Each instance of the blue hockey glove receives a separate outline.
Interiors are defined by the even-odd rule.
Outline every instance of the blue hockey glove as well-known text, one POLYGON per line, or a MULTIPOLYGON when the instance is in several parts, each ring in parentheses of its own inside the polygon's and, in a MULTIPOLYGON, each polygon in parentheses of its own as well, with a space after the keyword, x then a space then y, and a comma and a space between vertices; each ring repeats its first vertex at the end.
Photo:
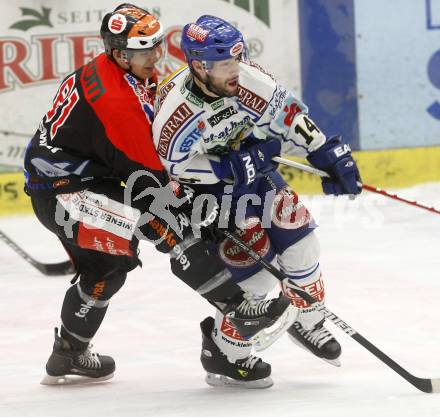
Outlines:
POLYGON ((228 155, 233 173, 235 182, 234 186, 249 186, 255 181, 258 173, 266 174, 276 169, 277 165, 276 163, 272 162, 272 157, 280 155, 281 144, 279 140, 275 139, 269 139, 269 140, 259 142, 244 149, 239 151, 230 151, 229 155, 228 155))
POLYGON ((360 194, 363 188, 357 184, 361 182, 360 175, 356 163, 352 157, 350 146, 342 143, 340 136, 335 136, 328 139, 327 142, 315 151, 310 153, 307 158, 310 163, 315 167, 326 171, 331 176, 328 178, 322 178, 322 186, 325 194, 341 195, 346 194, 360 194))

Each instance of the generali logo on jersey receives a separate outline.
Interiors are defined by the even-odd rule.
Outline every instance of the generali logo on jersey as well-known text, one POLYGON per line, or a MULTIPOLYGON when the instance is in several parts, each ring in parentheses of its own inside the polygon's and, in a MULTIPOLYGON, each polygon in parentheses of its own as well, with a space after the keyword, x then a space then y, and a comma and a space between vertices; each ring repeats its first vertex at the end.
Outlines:
POLYGON ((165 158, 167 157, 169 145, 171 140, 180 127, 194 114, 187 105, 186 103, 182 103, 175 110, 164 124, 160 133, 160 137, 158 145, 158 151, 159 155, 165 158))
POLYGON ((241 103, 245 106, 249 108, 261 116, 264 112, 267 106, 268 106, 268 102, 258 95, 251 91, 239 85, 238 88, 238 96, 241 103))
MULTIPOLYGON (((61 10, 54 8, 41 7, 41 9, 26 7, 20 7, 20 13, 12 14, 8 22, 3 15, 2 22, 7 29, 6 36, 0 37, 0 93, 13 90, 17 88, 28 88, 38 85, 52 83, 57 84, 68 74, 90 61, 104 50, 101 38, 98 32, 102 18, 111 8, 73 10, 61 10), (91 31, 77 31, 78 24, 89 27, 91 31)), ((160 79, 164 78, 183 64, 185 60, 179 46, 181 27, 174 26, 166 29, 166 38, 168 49, 168 55, 166 59, 157 63, 156 68, 160 79)))

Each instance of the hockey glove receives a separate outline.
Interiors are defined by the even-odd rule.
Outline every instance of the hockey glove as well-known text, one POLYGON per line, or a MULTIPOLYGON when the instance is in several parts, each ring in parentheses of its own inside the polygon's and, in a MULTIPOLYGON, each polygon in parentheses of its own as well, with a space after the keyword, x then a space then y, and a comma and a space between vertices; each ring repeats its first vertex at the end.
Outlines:
POLYGON ((277 165, 271 160, 271 158, 280 154, 281 144, 277 139, 270 139, 250 146, 240 151, 230 151, 228 156, 230 161, 234 179, 234 186, 241 188, 248 188, 255 182, 258 173, 262 174, 266 174, 276 169, 277 165))
POLYGON ((362 187, 357 183, 362 181, 356 163, 352 157, 350 146, 342 143, 340 136, 335 136, 328 139, 327 142, 315 151, 310 153, 307 158, 310 163, 315 167, 326 171, 331 176, 322 178, 322 185, 324 193, 328 195, 358 194, 362 192, 362 187))
POLYGON ((213 201, 209 202, 204 199, 200 202, 198 202, 194 205, 191 217, 191 221, 195 237, 200 237, 204 241, 210 243, 218 244, 225 239, 222 230, 226 229, 232 232, 236 230, 231 224, 229 217, 222 217, 225 216, 229 216, 229 211, 221 211, 219 205, 213 201))

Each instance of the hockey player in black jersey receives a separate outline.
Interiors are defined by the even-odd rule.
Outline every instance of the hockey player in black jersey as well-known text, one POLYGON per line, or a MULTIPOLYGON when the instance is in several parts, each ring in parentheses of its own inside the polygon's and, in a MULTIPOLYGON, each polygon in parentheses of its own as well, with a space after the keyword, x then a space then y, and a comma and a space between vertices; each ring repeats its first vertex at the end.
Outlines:
POLYGON ((27 149, 25 160, 26 189, 31 198, 35 213, 42 224, 58 236, 70 256, 77 271, 62 305, 60 330, 56 329, 53 351, 46 365, 47 375, 41 383, 59 384, 72 382, 72 374, 93 382, 111 378, 115 369, 114 359, 91 352, 90 342, 104 318, 111 298, 124 284, 128 272, 139 265, 138 252, 138 239, 155 241, 157 250, 169 254, 173 273, 231 318, 244 335, 251 337, 291 310, 288 300, 281 296, 262 306, 248 303, 240 287, 230 280, 230 274, 215 254, 210 252, 205 243, 193 236, 188 219, 177 210, 154 210, 152 205, 167 206, 161 199, 167 192, 168 176, 157 155, 151 138, 151 126, 153 114, 152 101, 157 81, 154 66, 164 51, 164 33, 161 23, 147 11, 130 4, 122 4, 104 17, 100 28, 106 51, 67 76, 60 85, 52 105, 43 118, 27 149))

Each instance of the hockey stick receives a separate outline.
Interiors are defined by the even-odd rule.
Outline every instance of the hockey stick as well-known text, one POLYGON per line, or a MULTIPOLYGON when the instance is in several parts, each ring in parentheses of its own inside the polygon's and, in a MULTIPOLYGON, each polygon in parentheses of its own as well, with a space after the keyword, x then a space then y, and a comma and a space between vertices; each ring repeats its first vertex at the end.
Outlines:
MULTIPOLYGON (((339 317, 323 305, 316 304, 317 310, 321 312, 326 318, 369 351, 389 367, 418 389, 427 393, 440 393, 440 378, 431 379, 427 378, 420 378, 413 375, 403 368, 387 355, 366 339, 339 317)), ((257 262, 265 269, 281 281, 289 277, 268 262, 256 252, 240 239, 227 230, 219 229, 226 236, 257 262)), ((290 285, 298 295, 308 303, 313 304, 318 302, 314 298, 290 279, 290 285)))
MULTIPOLYGON (((420 203, 406 199, 395 194, 390 193, 387 191, 380 188, 365 184, 357 183, 364 189, 368 191, 377 193, 404 203, 424 209, 437 214, 440 214, 440 210, 433 207, 430 207, 420 203)), ((279 157, 273 157, 272 160, 276 162, 302 170, 321 177, 329 177, 329 174, 324 171, 314 168, 308 165, 303 164, 283 158, 279 157)))
POLYGON ((0 229, 0 239, 4 241, 7 245, 19 255, 43 274, 49 276, 62 275, 66 275, 74 273, 75 269, 71 261, 66 261, 58 263, 52 263, 50 264, 42 263, 36 260, 27 253, 13 241, 3 232, 0 229))

